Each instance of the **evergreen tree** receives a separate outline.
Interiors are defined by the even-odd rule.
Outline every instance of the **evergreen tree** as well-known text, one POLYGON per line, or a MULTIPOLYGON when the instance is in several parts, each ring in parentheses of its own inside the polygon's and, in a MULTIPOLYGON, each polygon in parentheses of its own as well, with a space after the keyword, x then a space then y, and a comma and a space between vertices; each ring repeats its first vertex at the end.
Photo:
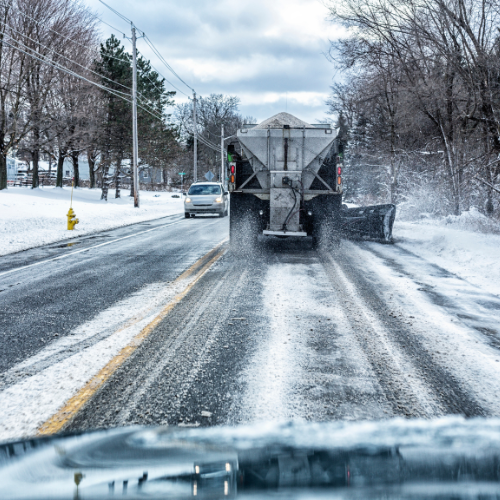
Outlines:
MULTIPOLYGON (((105 43, 101 44, 100 59, 95 63, 96 71, 103 76, 100 83, 113 92, 103 91, 103 98, 105 105, 105 112, 100 128, 100 139, 102 186, 102 194, 101 198, 107 200, 109 186, 111 182, 109 175, 110 166, 114 163, 115 167, 115 182, 119 181, 120 170, 123 160, 132 156, 132 105, 121 97, 125 97, 129 102, 131 99, 130 90, 132 79, 131 56, 125 50, 118 39, 113 34, 105 43)), ((119 189, 116 194, 119 196, 119 189)))
MULTIPOLYGON (((101 125, 101 142, 100 147, 103 183, 102 188, 102 198, 107 199, 108 186, 114 181, 116 191, 115 197, 120 197, 120 179, 128 176, 133 187, 133 173, 131 167, 125 168, 124 163, 126 159, 132 165, 132 113, 131 96, 132 80, 131 55, 127 53, 117 38, 112 35, 101 48, 99 61, 95 63, 96 69, 103 76, 101 84, 111 90, 113 93, 102 91, 106 106, 106 112, 101 125), (111 165, 115 166, 112 180, 109 174, 111 165)), ((139 55, 137 60, 138 134, 139 168, 151 170, 151 179, 156 180, 160 177, 159 173, 166 168, 170 159, 179 152, 176 128, 169 123, 169 115, 165 115, 165 107, 173 105, 174 92, 165 91, 165 81, 153 70, 149 61, 139 55)))

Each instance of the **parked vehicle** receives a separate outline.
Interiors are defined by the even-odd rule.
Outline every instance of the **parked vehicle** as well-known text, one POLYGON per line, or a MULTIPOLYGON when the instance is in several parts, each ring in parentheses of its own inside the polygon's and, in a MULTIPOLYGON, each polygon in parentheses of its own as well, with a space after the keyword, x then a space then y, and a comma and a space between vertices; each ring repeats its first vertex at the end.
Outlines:
POLYGON ((18 172, 15 177, 13 184, 13 186, 27 186, 32 184, 32 175, 24 172, 18 172))

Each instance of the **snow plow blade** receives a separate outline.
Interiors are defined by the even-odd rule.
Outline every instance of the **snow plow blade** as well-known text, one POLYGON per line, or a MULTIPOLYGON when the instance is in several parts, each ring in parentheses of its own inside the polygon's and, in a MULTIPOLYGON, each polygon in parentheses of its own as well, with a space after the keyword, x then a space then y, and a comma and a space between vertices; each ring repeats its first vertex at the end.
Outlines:
POLYGON ((396 213, 396 206, 391 204, 351 208, 343 208, 341 212, 342 232, 346 235, 374 238, 388 243, 392 243, 392 231, 396 213))

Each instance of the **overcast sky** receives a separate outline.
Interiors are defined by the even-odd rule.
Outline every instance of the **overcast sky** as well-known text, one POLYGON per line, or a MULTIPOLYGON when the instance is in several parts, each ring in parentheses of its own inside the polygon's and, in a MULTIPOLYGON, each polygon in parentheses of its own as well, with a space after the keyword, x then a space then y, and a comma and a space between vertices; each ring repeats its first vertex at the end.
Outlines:
MULTIPOLYGON (((321 0, 105 0, 108 4, 133 21, 138 28, 144 31, 177 73, 201 96, 216 93, 240 96, 240 113, 245 116, 253 116, 260 122, 278 112, 285 110, 308 122, 314 122, 327 117, 325 104, 336 68, 323 55, 329 50, 329 41, 338 37, 340 28, 328 22, 328 11, 321 0)), ((84 0, 102 19, 128 35, 131 27, 96 0, 84 0)), ((143 41, 139 39, 138 48, 164 76, 186 93, 191 92, 161 64, 143 41)), ((102 24, 102 35, 108 37, 113 30, 102 24)), ((186 97, 178 94, 177 102, 185 101, 186 97)), ((130 50, 131 44, 124 39, 125 47, 130 50)))

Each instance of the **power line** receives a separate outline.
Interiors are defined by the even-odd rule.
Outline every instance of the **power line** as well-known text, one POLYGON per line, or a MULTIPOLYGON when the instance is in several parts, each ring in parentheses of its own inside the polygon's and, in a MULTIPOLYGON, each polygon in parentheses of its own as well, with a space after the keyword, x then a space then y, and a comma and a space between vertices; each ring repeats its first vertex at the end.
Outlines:
POLYGON ((206 144, 211 146, 213 148, 217 148, 215 149, 220 150, 220 146, 219 146, 215 144, 211 141, 200 134, 197 134, 198 138, 200 138, 201 137, 203 141, 205 141, 206 144))
MULTIPOLYGON (((100 2, 115 14, 122 19, 128 23, 133 24, 133 22, 101 0, 99 0, 100 2)), ((166 78, 150 63, 152 68, 171 86, 175 89, 180 93, 187 97, 189 96, 182 91, 166 78)), ((141 33, 144 38, 147 38, 143 31, 136 27, 137 30, 141 33)), ((99 20, 105 24, 108 24, 105 22, 96 16, 99 20)), ((147 75, 147 77, 150 82, 155 85, 147 75)), ((179 78, 178 75, 175 76, 179 78)))
MULTIPOLYGON (((176 76, 183 84, 193 92, 195 92, 193 88, 186 83, 175 71, 168 63, 156 48, 145 32, 136 27, 137 30, 141 32, 144 39, 148 46, 152 49, 154 53, 167 68, 170 72, 176 76)), ((99 1, 116 15, 125 21, 135 26, 134 23, 119 12, 108 5, 104 1, 100 0, 99 1)), ((178 91, 184 95, 188 96, 173 84, 165 78, 163 77, 168 83, 178 91)), ((160 73, 156 70, 160 75, 160 73)))
POLYGON ((215 147, 207 143, 198 135, 198 140, 207 147, 217 152, 221 151, 220 150, 220 148, 215 147))
MULTIPOLYGON (((22 36, 43 47, 55 54, 86 70, 100 78, 102 78, 110 82, 120 86, 130 91, 131 94, 131 88, 94 71, 88 67, 84 66, 72 59, 64 55, 57 52, 51 48, 35 40, 9 25, 0 20, 0 23, 8 27, 12 30, 18 33, 22 36)), ((144 105, 149 106, 153 108, 153 102, 148 98, 141 93, 139 91, 138 94, 145 102, 144 105)), ((16 41, 26 48, 33 50, 25 44, 21 42, 16 41)), ((118 90, 114 89, 115 92, 128 96, 130 94, 126 94, 118 90)), ((154 84, 151 80, 146 73, 146 77, 154 84)))
MULTIPOLYGON (((154 69, 159 76, 172 87, 178 92, 189 98, 190 96, 181 90, 164 76, 151 62, 152 61, 148 61, 152 69, 154 69)), ((146 73, 146 78, 154 85, 158 85, 158 83, 153 82, 146 73)))
MULTIPOLYGON (((86 81, 111 94, 121 98, 129 103, 133 102, 123 97, 124 93, 117 90, 112 90, 89 80, 69 69, 53 61, 42 59, 24 51, 18 47, 8 44, 13 48, 22 52, 29 56, 80 79, 86 81)), ((9 25, 0 21, 6 26, 57 55, 96 75, 120 86, 130 91, 131 89, 124 85, 94 71, 84 66, 70 58, 53 50, 46 46, 32 39, 9 25)), ((86 49, 89 47, 50 28, 46 29, 69 41, 86 49)), ((168 64, 155 48, 151 47, 152 43, 148 38, 150 46, 162 61, 184 84, 190 88, 175 72, 168 64)), ((179 92, 188 97, 186 94, 179 89, 167 79, 150 63, 151 67, 168 83, 179 92)), ((127 18, 101 0, 98 0, 104 5, 124 20, 131 23, 127 18)), ((38 25, 42 26, 43 24, 27 14, 17 9, 18 13, 34 22, 38 25)), ((94 18, 110 27, 125 36, 123 32, 91 13, 94 18)), ((130 60, 121 58, 106 54, 106 57, 130 64, 130 60)), ((162 121, 163 117, 158 116, 142 106, 139 105, 140 108, 147 112, 152 116, 162 121)), ((21 45, 27 49, 33 51, 33 49, 19 41, 9 37, 7 38, 21 45)), ((161 90, 159 86, 161 82, 153 82, 147 73, 144 76, 155 86, 161 90)), ((143 105, 147 105, 148 98, 140 93, 138 95, 147 102, 143 105)), ((146 36, 143 31, 139 29, 144 37, 146 36)))
POLYGON ((149 46, 150 46, 153 51, 164 65, 187 87, 193 92, 195 92, 193 88, 186 83, 173 69, 167 62, 159 52, 151 41, 148 36, 144 34, 144 39, 149 46))
MULTIPOLYGON (((196 134, 197 139, 201 141, 203 143, 208 147, 215 150, 216 151, 220 151, 220 146, 217 145, 213 143, 208 139, 198 133, 199 134, 196 134)), ((188 134, 194 137, 195 134, 189 129, 184 121, 185 120, 181 120, 183 125, 185 129, 188 134)))
MULTIPOLYGON (((155 71, 159 76, 173 87, 179 92, 183 94, 187 97, 190 97, 185 94, 185 93, 181 91, 176 87, 169 81, 152 65, 151 61, 148 61, 149 64, 151 68, 155 70, 155 71)), ((161 90, 163 90, 159 87, 160 83, 161 82, 153 82, 147 73, 143 73, 145 74, 141 76, 146 76, 147 79, 155 86, 161 90)), ((138 54, 142 56, 142 55, 138 50, 138 54)))
MULTIPOLYGON (((73 43, 85 48, 87 49, 89 47, 73 39, 66 36, 51 28, 46 28, 50 31, 73 43)), ((29 19, 34 22, 39 26, 43 26, 43 23, 41 23, 34 18, 23 12, 16 8, 16 10, 19 14, 29 19)), ((106 24, 115 30, 119 33, 123 34, 125 36, 123 32, 115 28, 107 23, 103 21, 97 16, 95 14, 91 13, 95 19, 106 24)), ((109 55, 108 57, 124 62, 131 62, 128 60, 109 55)))
MULTIPOLYGON (((220 151, 220 147, 216 147, 216 146, 208 142, 207 142, 205 138, 199 134, 197 134, 197 139, 201 142, 207 147, 214 150, 215 151, 219 152, 220 151)), ((195 134, 188 129, 186 127, 186 131, 189 135, 194 137, 195 134)))
MULTIPOLYGON (((132 21, 127 18, 119 12, 114 9, 104 2, 105 1, 99 0, 99 2, 106 6, 106 7, 129 24, 133 24, 132 21)), ((144 34, 141 30, 138 31, 140 31, 144 34)))
POLYGON ((187 97, 191 97, 182 91, 168 80, 150 63, 151 67, 168 83, 175 89, 180 93, 186 96, 187 97))
POLYGON ((114 30, 121 34, 125 37, 126 37, 126 34, 120 30, 113 26, 108 23, 100 18, 96 15, 93 16, 100 21, 102 23, 108 26, 114 30))
MULTIPOLYGON (((49 59, 43 54, 35 55, 27 52, 18 47, 15 46, 8 42, 5 42, 12 48, 40 61, 69 74, 72 76, 75 76, 109 92, 116 96, 126 100, 123 96, 127 94, 119 91, 112 90, 88 79, 78 74, 72 70, 54 61, 49 59)), ((22 46, 26 49, 35 52, 35 50, 19 41, 14 39, 8 35, 4 35, 8 38, 14 42, 22 46)))
MULTIPOLYGON (((13 45, 7 41, 5 43, 14 49, 20 51, 28 56, 38 60, 41 62, 53 67, 70 75, 85 81, 127 102, 132 103, 130 99, 123 97, 124 93, 116 93, 119 91, 114 91, 104 86, 90 80, 59 64, 54 61, 47 60, 45 56, 39 57, 33 54, 28 53, 20 48, 13 45)), ((142 109, 155 118, 163 122, 163 117, 155 114, 150 111, 142 106, 138 105, 138 107, 142 109)), ((20 42, 13 39, 9 35, 4 35, 11 40, 22 45, 29 50, 33 50, 20 42)))
MULTIPOLYGON (((218 152, 220 151, 220 146, 213 143, 208 139, 198 133, 199 134, 196 134, 197 139, 198 139, 208 147, 218 152)), ((191 131, 182 117, 181 119, 181 123, 184 128, 188 134, 194 137, 195 136, 194 132, 191 131)))
MULTIPOLYGON (((47 46, 39 42, 24 34, 20 31, 7 24, 0 20, 0 23, 8 27, 12 30, 18 33, 22 36, 26 38, 57 55, 88 71, 93 74, 105 79, 122 87, 128 90, 132 90, 130 88, 124 85, 94 71, 87 67, 82 65, 74 60, 64 55, 59 53, 47 46)), ((25 47, 30 48, 21 42, 17 42, 25 47)))
MULTIPOLYGON (((54 51, 54 50, 36 41, 9 25, 0 21, 3 24, 23 36, 45 48, 52 51, 56 54, 92 73, 98 76, 125 88, 131 92, 130 88, 124 85, 94 71, 82 65, 70 58, 54 51)), ((46 28, 65 39, 88 50, 88 46, 85 45, 62 34, 50 28, 46 28)), ((108 54, 105 57, 130 64, 130 60, 128 59, 121 58, 108 54)), ((39 25, 43 25, 40 22, 28 15, 18 10, 19 13, 39 25)), ((145 74, 146 78, 154 85, 158 88, 159 82, 153 82, 147 74, 145 74)), ((95 18, 114 29, 117 29, 103 21, 98 17, 94 15, 95 18)), ((138 95, 147 102, 149 99, 139 92, 138 95)), ((159 71, 154 68, 157 73, 175 88, 170 82, 163 77, 159 71)), ((21 44, 25 47, 29 48, 25 44, 21 44)), ((123 34, 119 29, 118 32, 123 34)))
MULTIPOLYGON (((199 134, 197 134, 197 139, 201 142, 207 147, 217 152, 220 152, 220 146, 218 146, 212 143, 206 139, 206 138, 199 134)), ((186 128, 187 133, 192 136, 194 137, 194 133, 190 131, 190 130, 186 128)))

